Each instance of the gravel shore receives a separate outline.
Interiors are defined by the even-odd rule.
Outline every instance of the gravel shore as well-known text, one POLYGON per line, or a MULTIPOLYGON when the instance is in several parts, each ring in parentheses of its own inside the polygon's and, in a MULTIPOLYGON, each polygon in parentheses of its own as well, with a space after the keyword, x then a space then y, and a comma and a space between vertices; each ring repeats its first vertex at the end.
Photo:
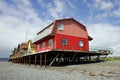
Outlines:
POLYGON ((41 68, 39 65, 35 67, 36 66, 31 65, 30 67, 27 65, 16 64, 5 62, 0 62, 0 80, 120 80, 120 61, 107 61, 109 62, 104 62, 88 64, 71 65, 67 66, 57 67, 52 67, 48 68, 47 66, 47 68, 43 67, 41 68))

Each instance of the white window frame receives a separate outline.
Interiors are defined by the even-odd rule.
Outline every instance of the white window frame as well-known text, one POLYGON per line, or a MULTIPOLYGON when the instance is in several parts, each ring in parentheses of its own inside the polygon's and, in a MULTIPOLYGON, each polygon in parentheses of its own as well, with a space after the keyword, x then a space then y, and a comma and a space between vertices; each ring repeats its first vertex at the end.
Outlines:
POLYGON ((40 49, 40 44, 37 44, 37 49, 40 49))
POLYGON ((49 42, 49 46, 53 46, 54 44, 53 39, 50 39, 49 42))
POLYGON ((58 26, 58 30, 64 30, 64 24, 59 23, 58 26))
POLYGON ((68 40, 66 38, 62 38, 62 45, 68 45, 68 40), (65 42, 65 43, 64 44, 64 42, 65 42))
POLYGON ((42 44, 42 48, 45 48, 46 46, 46 42, 43 42, 42 44))
POLYGON ((80 47, 84 47, 84 41, 82 40, 81 39, 78 43, 78 44, 80 47))

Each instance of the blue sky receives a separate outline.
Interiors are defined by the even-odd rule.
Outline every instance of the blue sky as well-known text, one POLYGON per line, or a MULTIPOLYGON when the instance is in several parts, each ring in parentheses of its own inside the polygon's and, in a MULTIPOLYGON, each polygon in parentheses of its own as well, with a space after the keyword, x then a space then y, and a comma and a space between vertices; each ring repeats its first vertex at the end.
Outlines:
POLYGON ((28 30, 28 39, 33 39, 36 35, 36 33, 42 29, 56 19, 67 18, 71 18, 71 17, 77 20, 86 26, 88 30, 89 34, 89 35, 93 37, 93 41, 90 42, 90 46, 103 47, 113 48, 114 54, 115 55, 120 55, 120 30, 120 0, 0 0, 0 35, 1 33, 0 40, 0 57, 8 57, 12 49, 18 45, 18 43, 20 43, 26 41, 26 30, 28 30))

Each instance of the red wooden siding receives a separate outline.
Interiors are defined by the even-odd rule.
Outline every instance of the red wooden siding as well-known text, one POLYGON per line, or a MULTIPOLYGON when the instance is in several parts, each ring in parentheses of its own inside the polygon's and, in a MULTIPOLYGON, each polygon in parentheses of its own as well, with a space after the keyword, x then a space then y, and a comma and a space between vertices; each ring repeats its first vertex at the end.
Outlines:
MULTIPOLYGON (((47 50, 53 49, 57 49, 70 50, 75 50, 88 51, 89 49, 89 41, 90 37, 87 36, 89 36, 87 30, 85 26, 73 19, 63 19, 61 20, 57 20, 55 21, 51 24, 49 24, 53 26, 52 27, 52 29, 49 34, 45 35, 44 36, 44 37, 39 40, 35 42, 36 46, 39 44, 40 46, 40 48, 35 50, 37 51, 36 52, 47 50), (58 30, 58 26, 59 24, 63 24, 64 26, 64 30, 58 30), (67 45, 62 45, 62 39, 64 39, 62 38, 67 39, 67 45), (53 39, 54 44, 53 46, 49 46, 49 40, 52 39, 53 39), (83 47, 79 46, 79 41, 80 41, 84 42, 84 46, 83 47), (45 48, 42 48, 42 43, 44 42, 46 43, 45 47, 46 46, 45 48)), ((46 28, 39 32, 39 34, 42 34, 42 31, 46 30, 46 29, 51 27, 51 26, 48 26, 46 28)), ((40 37, 42 36, 37 36, 40 37)), ((92 38, 91 39, 92 41, 92 38)))
POLYGON ((72 36, 65 35, 61 34, 63 35, 59 34, 56 34, 55 38, 56 36, 55 41, 56 39, 56 49, 70 50, 75 50, 88 51, 89 47, 88 46, 88 38, 84 38, 72 36), (63 38, 67 39, 68 43, 67 41, 68 44, 66 45, 62 45, 62 38, 63 38), (83 41, 84 42, 84 46, 82 47, 79 46, 79 41, 83 41))
POLYGON ((49 40, 52 39, 55 45, 55 37, 49 37, 51 38, 47 38, 43 40, 39 41, 36 43, 35 42, 36 46, 36 52, 47 50, 53 49, 54 48, 54 44, 53 46, 49 46, 49 40), (46 43, 45 48, 42 48, 42 43, 45 42, 46 43), (37 47, 38 43, 40 46, 40 48, 38 50, 37 47))
POLYGON ((88 38, 88 34, 86 30, 86 28, 85 28, 74 21, 73 20, 70 20, 66 21, 60 21, 56 22, 55 28, 56 26, 57 30, 56 34, 60 34, 73 36, 78 37, 88 38), (63 31, 59 30, 58 29, 58 24, 60 24, 61 22, 64 26, 64 30, 63 31))

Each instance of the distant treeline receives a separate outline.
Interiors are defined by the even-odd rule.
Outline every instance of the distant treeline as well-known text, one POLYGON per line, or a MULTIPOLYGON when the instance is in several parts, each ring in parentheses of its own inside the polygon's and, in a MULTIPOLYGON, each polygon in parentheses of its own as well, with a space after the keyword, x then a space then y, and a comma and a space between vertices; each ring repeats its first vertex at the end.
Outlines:
POLYGON ((8 58, 0 58, 1 63, 3 61, 8 61, 8 58))

